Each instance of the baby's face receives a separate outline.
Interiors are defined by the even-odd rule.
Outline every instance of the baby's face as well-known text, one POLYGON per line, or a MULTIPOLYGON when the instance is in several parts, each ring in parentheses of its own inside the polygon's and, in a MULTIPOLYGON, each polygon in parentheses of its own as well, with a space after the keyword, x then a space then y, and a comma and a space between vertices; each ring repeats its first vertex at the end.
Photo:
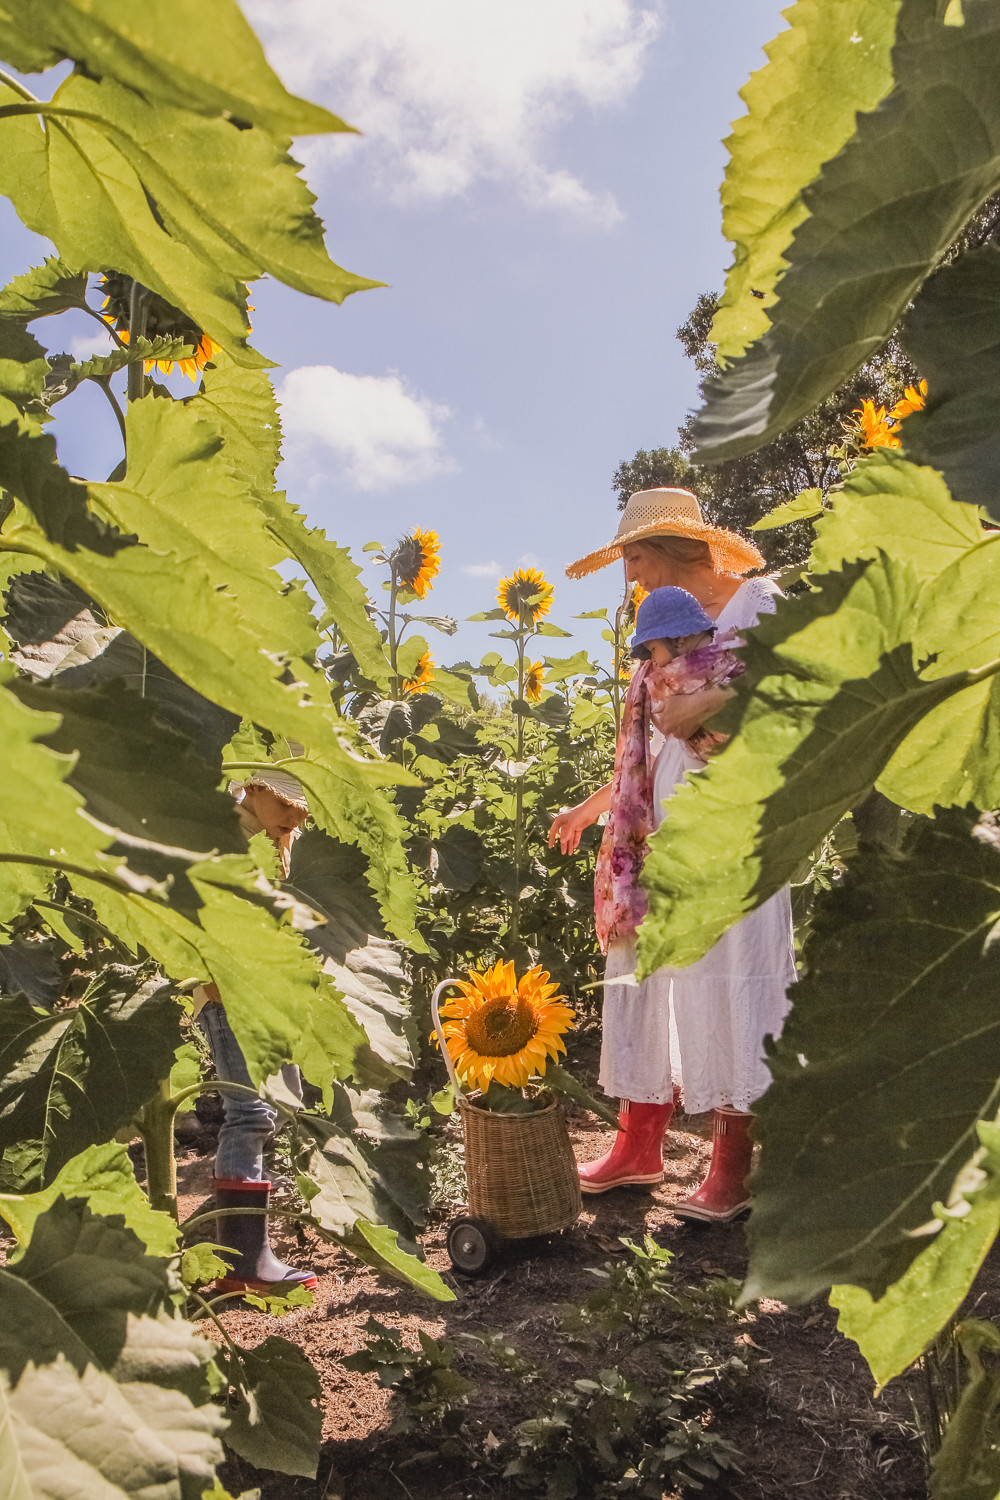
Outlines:
POLYGON ((667 666, 678 657, 696 649, 702 645, 710 643, 713 637, 712 632, 707 631, 674 638, 667 638, 645 642, 653 664, 659 667, 667 666))
POLYGON ((655 666, 662 667, 669 665, 674 660, 675 652, 671 647, 675 644, 664 639, 659 639, 646 642, 646 646, 649 652, 650 659, 655 666))

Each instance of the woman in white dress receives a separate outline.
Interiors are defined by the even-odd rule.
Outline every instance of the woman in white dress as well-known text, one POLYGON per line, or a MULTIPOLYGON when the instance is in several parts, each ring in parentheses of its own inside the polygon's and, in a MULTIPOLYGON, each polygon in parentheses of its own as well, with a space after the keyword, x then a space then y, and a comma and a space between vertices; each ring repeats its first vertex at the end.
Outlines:
MULTIPOLYGON (((608 1154, 579 1168, 583 1192, 599 1193, 622 1184, 659 1182, 662 1178, 662 1142, 680 1092, 688 1113, 714 1112, 713 1154, 706 1180, 674 1210, 683 1218, 716 1221, 733 1220, 749 1203, 746 1187, 752 1157, 751 1106, 771 1082, 763 1053, 764 1036, 779 1035, 789 1003, 785 993, 796 977, 789 892, 786 888, 731 928, 699 962, 685 969, 662 968, 639 984, 611 982, 635 972, 635 935, 619 935, 607 949, 600 1084, 609 1095, 621 1099, 618 1134, 608 1154)), ((740 576, 764 562, 757 549, 736 534, 703 522, 695 496, 681 490, 657 489, 631 495, 614 542, 567 568, 568 576, 582 576, 623 557, 627 579, 648 591, 670 584, 692 593, 721 631, 750 627, 762 613, 773 612, 778 589, 770 580, 740 576)), ((704 766, 683 744, 727 699, 730 689, 711 687, 670 699, 654 717, 652 826, 669 816, 669 799, 688 773, 704 766)), ((584 829, 612 808, 612 782, 554 819, 548 840, 572 854, 584 829)))

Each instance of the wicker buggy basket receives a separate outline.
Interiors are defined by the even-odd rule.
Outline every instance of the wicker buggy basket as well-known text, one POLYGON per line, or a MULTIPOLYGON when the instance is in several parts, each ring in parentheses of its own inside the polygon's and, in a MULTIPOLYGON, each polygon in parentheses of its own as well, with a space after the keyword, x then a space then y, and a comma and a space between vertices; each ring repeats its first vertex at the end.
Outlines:
POLYGON ((494 1257, 501 1242, 556 1233, 572 1225, 583 1209, 578 1173, 563 1113, 554 1095, 542 1093, 543 1106, 527 1114, 499 1114, 480 1107, 477 1095, 463 1092, 448 1051, 439 1013, 439 996, 452 980, 437 985, 432 998, 433 1019, 463 1125, 470 1216, 453 1222, 448 1231, 448 1251, 455 1267, 466 1272, 483 1271, 494 1257))

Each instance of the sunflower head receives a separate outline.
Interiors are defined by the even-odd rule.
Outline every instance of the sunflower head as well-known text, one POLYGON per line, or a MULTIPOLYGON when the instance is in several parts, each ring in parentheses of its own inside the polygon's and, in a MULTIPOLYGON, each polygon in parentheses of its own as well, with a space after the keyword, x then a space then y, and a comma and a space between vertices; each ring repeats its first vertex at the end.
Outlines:
POLYGON ((440 544, 438 534, 432 530, 424 531, 416 527, 411 534, 401 539, 388 560, 400 584, 413 593, 422 600, 432 587, 432 581, 440 570, 440 544))
MULTIPOLYGON (((162 374, 169 374, 175 365, 195 382, 200 372, 222 347, 182 312, 154 293, 148 292, 145 303, 145 338, 167 337, 183 341, 195 348, 193 356, 179 360, 145 361, 144 368, 147 375, 156 366, 162 374)), ((132 278, 116 273, 104 273, 100 287, 105 293, 102 316, 115 330, 123 343, 129 343, 132 278)))
POLYGON ((517 570, 508 577, 500 580, 497 592, 497 602, 511 621, 517 624, 535 623, 549 612, 554 590, 539 570, 531 568, 517 570))
POLYGON ((486 1092, 492 1082, 511 1088, 522 1088, 533 1075, 543 1076, 550 1058, 554 1060, 566 1049, 561 1037, 573 1023, 574 1013, 542 967, 533 968, 517 980, 512 962, 500 962, 484 972, 469 970, 469 980, 456 982, 462 994, 441 1008, 445 1040, 457 1073, 465 1083, 486 1092))
POLYGON ((918 411, 924 408, 927 394, 927 381, 922 378, 917 386, 909 386, 905 388, 904 397, 897 402, 889 415, 894 421, 899 422, 914 411, 918 411))
POLYGON ((860 447, 871 449, 878 447, 900 447, 900 442, 895 433, 891 419, 888 415, 884 406, 876 408, 873 400, 865 399, 859 408, 854 409, 853 415, 857 417, 857 436, 860 447))
POLYGON ((524 697, 529 702, 537 702, 541 699, 543 688, 543 676, 545 668, 543 661, 533 661, 526 666, 524 678, 524 697))
POLYGON ((434 678, 433 659, 431 652, 427 651, 420 657, 413 675, 402 682, 402 690, 404 694, 413 695, 425 692, 434 678))

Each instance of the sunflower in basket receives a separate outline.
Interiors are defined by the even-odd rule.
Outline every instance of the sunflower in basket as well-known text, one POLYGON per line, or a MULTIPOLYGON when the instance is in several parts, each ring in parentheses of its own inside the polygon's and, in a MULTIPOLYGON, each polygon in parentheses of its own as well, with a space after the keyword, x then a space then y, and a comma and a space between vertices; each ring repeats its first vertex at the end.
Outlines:
POLYGON ((556 1061, 566 1048, 561 1036, 573 1025, 574 1013, 542 967, 534 967, 517 980, 513 963, 500 961, 484 972, 469 970, 469 981, 455 981, 462 994, 441 1007, 445 1040, 456 1071, 466 1085, 478 1088, 485 1094, 493 1083, 512 1089, 521 1089, 534 1076, 544 1075, 549 1059, 556 1061))

